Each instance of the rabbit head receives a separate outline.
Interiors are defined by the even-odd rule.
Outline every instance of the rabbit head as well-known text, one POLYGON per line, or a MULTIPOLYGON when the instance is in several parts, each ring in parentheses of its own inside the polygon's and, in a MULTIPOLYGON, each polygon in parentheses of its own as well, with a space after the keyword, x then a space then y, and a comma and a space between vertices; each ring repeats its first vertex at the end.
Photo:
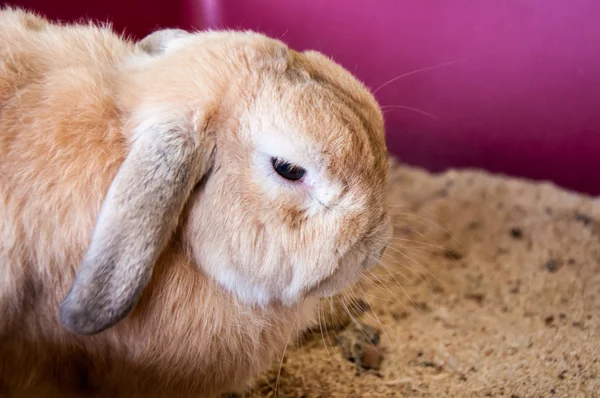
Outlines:
POLYGON ((363 272, 377 263, 390 238, 390 224, 385 197, 388 168, 382 114, 372 94, 347 71, 318 52, 295 52, 278 41, 252 32, 213 32, 193 33, 164 29, 142 40, 119 70, 119 102, 124 116, 123 133, 130 142, 130 151, 108 191, 88 249, 73 284, 61 306, 61 320, 66 327, 78 333, 93 334, 110 327, 123 319, 137 302, 152 273, 155 261, 172 238, 180 239, 199 268, 246 305, 265 306, 275 303, 291 307, 309 297, 332 295, 359 279, 363 272))

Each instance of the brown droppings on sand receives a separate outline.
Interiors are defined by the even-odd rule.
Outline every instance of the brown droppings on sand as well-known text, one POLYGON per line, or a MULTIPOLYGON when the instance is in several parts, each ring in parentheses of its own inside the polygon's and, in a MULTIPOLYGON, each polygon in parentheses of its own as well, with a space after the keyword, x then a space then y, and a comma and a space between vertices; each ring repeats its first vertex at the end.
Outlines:
POLYGON ((464 254, 461 253, 454 249, 448 248, 446 248, 443 253, 443 256, 447 259, 455 261, 460 260, 464 258, 464 254))
POLYGON ((514 227, 510 229, 509 233, 512 238, 516 240, 519 240, 523 238, 523 233, 522 229, 517 227, 514 227))
POLYGON ((467 228, 469 231, 473 231, 482 227, 482 223, 479 221, 472 221, 467 224, 467 228))
POLYGON ((340 348, 343 357, 356 365, 357 371, 374 370, 379 370, 383 359, 383 355, 379 347, 380 337, 379 331, 374 327, 364 324, 359 323, 338 334, 336 338, 336 343, 340 348))
POLYGON ((558 377, 560 380, 564 380, 565 379, 568 372, 566 371, 568 370, 563 370, 559 373, 558 377))
POLYGON ((392 313, 392 317, 397 321, 399 321, 405 319, 409 316, 409 313, 405 311, 400 311, 402 312, 394 312, 392 313))
POLYGON ((477 304, 481 305, 483 302, 485 298, 485 295, 482 293, 469 293, 464 296, 469 300, 475 301, 477 304))

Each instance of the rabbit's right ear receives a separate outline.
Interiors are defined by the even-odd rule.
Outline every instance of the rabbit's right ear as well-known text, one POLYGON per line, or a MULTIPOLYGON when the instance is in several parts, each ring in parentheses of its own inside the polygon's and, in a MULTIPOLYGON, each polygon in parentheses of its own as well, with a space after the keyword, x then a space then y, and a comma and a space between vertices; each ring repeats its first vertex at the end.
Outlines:
POLYGON ((185 43, 185 39, 191 36, 189 32, 179 29, 162 29, 154 32, 145 37, 136 44, 136 47, 148 54, 152 56, 162 55, 163 54, 178 48, 185 43))
POLYGON ((60 306, 60 320, 67 329, 80 334, 95 334, 115 325, 131 311, 151 277, 154 264, 170 239, 177 225, 185 203, 195 185, 212 167, 216 139, 208 131, 208 117, 196 117, 189 127, 186 123, 155 121, 146 121, 137 128, 132 148, 113 181, 104 201, 87 251, 70 290, 60 306))

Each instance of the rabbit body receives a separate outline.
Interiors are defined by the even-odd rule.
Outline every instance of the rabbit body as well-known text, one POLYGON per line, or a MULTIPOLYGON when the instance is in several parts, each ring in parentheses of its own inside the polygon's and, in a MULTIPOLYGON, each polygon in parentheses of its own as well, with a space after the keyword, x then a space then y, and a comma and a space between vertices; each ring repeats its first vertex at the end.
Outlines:
MULTIPOLYGON (((220 168, 209 159, 226 144, 210 142, 209 133, 183 137, 195 151, 175 153, 198 162, 198 166, 175 175, 181 176, 181 197, 168 205, 174 215, 157 221, 138 216, 167 237, 156 240, 151 233, 140 245, 154 265, 149 271, 141 266, 147 282, 98 294, 103 298, 95 301, 84 295, 98 282, 99 289, 115 285, 115 280, 132 278, 126 266, 118 278, 109 275, 121 253, 99 245, 93 258, 89 242, 104 242, 113 235, 134 248, 141 231, 130 235, 127 213, 116 213, 126 226, 103 231, 103 217, 110 217, 110 203, 120 192, 114 181, 121 181, 123 203, 138 190, 127 186, 138 182, 127 174, 127 161, 144 135, 138 131, 147 120, 199 108, 202 114, 190 111, 187 121, 167 128, 195 131, 228 131, 228 118, 215 110, 211 119, 202 113, 231 104, 229 114, 245 114, 236 108, 236 99, 221 93, 233 80, 239 59, 219 66, 203 65, 207 75, 193 92, 183 83, 170 79, 169 66, 147 48, 96 25, 59 25, 22 10, 2 9, 0 19, 0 396, 62 397, 77 396, 209 396, 246 389, 260 372, 281 359, 284 349, 312 319, 316 297, 296 301, 266 300, 256 305, 231 292, 237 288, 227 283, 229 275, 204 267, 194 245, 203 230, 194 221, 201 209, 202 177, 220 168), (95 274, 94 261, 105 253, 113 255, 103 273, 95 274), (94 323, 104 310, 108 314, 103 323, 94 323), (123 303, 105 303, 123 294, 123 303), (168 83, 153 87, 154 78, 168 83), (217 147, 197 156, 196 150, 217 147)), ((259 40, 252 33, 206 32, 202 39, 210 49, 203 57, 217 57, 221 48, 228 48, 228 40, 259 40)), ((149 178, 139 189, 149 186, 161 195, 169 195, 169 188, 154 182, 161 174, 150 167, 149 178)), ((387 161, 382 150, 374 156, 373 170, 387 161)), ((144 42, 160 52, 164 43, 144 42)), ((168 50, 176 51, 185 41, 179 41, 168 50)), ((149 207, 152 203, 140 202, 140 212, 149 207)), ((370 143, 381 150, 382 138, 370 143)), ((251 59, 262 50, 258 50, 243 57, 251 59)), ((377 169, 381 180, 385 179, 385 172, 377 169)), ((274 54, 283 48, 274 44, 274 54)))

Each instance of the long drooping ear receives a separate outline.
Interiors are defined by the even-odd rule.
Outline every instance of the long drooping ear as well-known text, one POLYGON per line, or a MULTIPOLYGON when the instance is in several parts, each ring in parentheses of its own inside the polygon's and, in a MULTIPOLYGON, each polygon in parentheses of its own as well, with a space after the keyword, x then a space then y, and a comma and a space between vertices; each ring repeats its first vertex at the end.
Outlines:
POLYGON ((71 331, 82 334, 95 334, 115 325, 129 313, 139 299, 152 274, 153 266, 173 234, 186 201, 196 182, 205 175, 212 165, 215 145, 213 136, 205 131, 188 131, 175 123, 148 123, 141 125, 136 131, 136 138, 128 155, 117 174, 105 198, 92 237, 91 242, 71 288, 60 306, 60 319, 64 326, 71 331))

